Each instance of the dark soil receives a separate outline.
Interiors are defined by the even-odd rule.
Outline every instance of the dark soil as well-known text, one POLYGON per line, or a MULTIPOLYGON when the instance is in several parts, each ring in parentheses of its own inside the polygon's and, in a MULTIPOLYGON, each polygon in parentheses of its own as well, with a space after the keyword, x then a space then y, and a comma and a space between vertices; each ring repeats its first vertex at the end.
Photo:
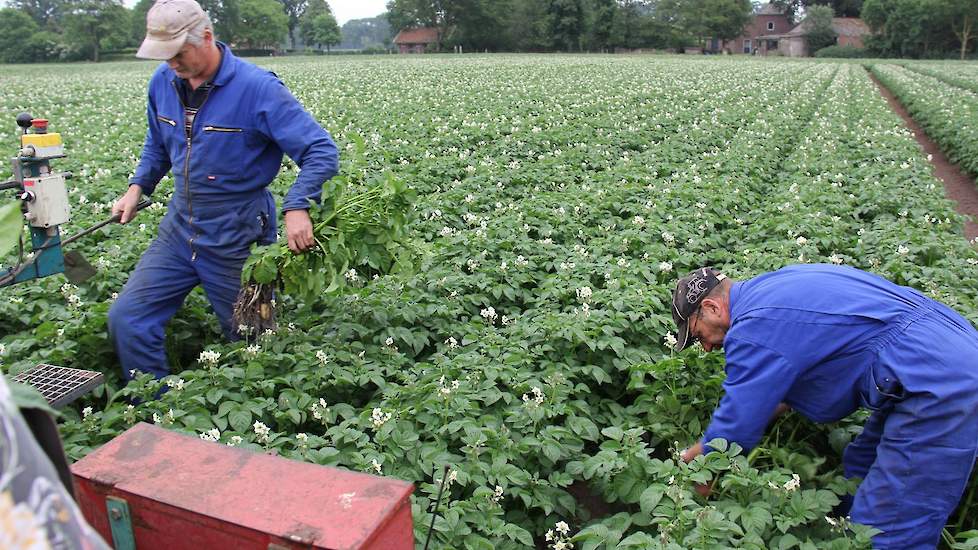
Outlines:
POLYGON ((956 210, 960 213, 969 216, 973 219, 965 224, 965 236, 970 240, 978 238, 978 189, 974 179, 956 165, 948 160, 936 143, 929 138, 924 130, 914 121, 906 110, 887 88, 878 81, 873 74, 869 73, 870 78, 875 82, 881 93, 886 99, 893 110, 902 117, 907 127, 913 132, 916 139, 926 153, 932 156, 933 174, 943 182, 947 197, 956 202, 956 210))

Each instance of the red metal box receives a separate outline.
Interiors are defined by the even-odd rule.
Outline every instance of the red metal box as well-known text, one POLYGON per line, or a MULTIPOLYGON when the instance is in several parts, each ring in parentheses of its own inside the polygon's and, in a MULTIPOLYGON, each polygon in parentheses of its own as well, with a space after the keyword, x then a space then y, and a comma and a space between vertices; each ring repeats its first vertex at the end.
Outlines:
MULTIPOLYGON (((194 438, 141 422, 72 466, 78 502, 87 520, 108 541, 114 541, 110 522, 115 522, 118 533, 130 524, 135 548, 151 550, 289 549, 298 548, 331 550, 362 549, 391 550, 414 550, 410 497, 414 485, 405 482, 262 454, 194 438), (107 504, 107 498, 124 499, 131 521, 120 529, 118 522, 126 516, 115 509, 110 520, 107 504)), ((119 547, 132 545, 120 542, 119 547)))

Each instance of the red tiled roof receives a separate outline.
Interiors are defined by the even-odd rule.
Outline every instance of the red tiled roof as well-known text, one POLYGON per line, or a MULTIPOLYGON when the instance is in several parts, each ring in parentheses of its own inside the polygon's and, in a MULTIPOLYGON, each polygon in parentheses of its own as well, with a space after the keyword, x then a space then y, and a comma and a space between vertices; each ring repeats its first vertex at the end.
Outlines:
POLYGON ((861 36, 870 34, 870 30, 864 21, 859 18, 833 18, 833 28, 839 36, 861 36))
MULTIPOLYGON (((832 18, 832 29, 840 36, 861 36, 870 34, 870 30, 866 24, 859 18, 832 18)), ((802 36, 807 34, 810 23, 807 18, 786 34, 789 36, 802 36)))
POLYGON ((394 44, 431 44, 438 42, 438 30, 435 28, 407 28, 400 31, 394 39, 394 44))
POLYGON ((767 3, 759 9, 756 13, 756 15, 784 15, 784 11, 773 3, 767 3))

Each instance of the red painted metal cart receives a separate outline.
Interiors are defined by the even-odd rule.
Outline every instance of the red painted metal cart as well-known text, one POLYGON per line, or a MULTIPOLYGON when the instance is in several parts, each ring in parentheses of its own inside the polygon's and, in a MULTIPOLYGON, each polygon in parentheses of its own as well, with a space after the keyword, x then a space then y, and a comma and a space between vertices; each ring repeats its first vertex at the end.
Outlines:
POLYGON ((300 548, 338 550, 354 549, 405 550, 414 549, 410 499, 412 483, 290 460, 205 441, 141 422, 72 466, 78 502, 88 522, 119 550, 138 549, 196 550, 249 549, 274 550, 300 548))

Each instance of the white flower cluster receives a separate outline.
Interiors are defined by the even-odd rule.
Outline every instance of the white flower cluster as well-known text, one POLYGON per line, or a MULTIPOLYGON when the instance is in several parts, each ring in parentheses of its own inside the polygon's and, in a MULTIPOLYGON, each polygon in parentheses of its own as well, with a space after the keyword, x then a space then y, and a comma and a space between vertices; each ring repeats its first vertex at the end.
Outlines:
POLYGON ((450 337, 444 341, 445 345, 446 345, 451 349, 457 349, 459 346, 457 339, 453 337, 450 337))
POLYGON ((569 533, 569 527, 567 523, 563 521, 560 521, 555 524, 555 528, 548 530, 545 536, 545 540, 549 543, 548 547, 553 550, 571 550, 574 545, 570 542, 569 533))
POLYGON ((161 417, 158 413, 154 412, 153 415, 153 421, 155 424, 164 425, 164 426, 172 424, 175 420, 174 415, 174 411, 170 408, 167 413, 161 417))
POLYGON ((91 406, 87 406, 82 410, 83 420, 89 419, 88 418, 93 415, 93 409, 91 406))
POLYGON ((300 449, 305 449, 308 445, 308 435, 305 433, 296 433, 296 439, 299 445, 300 449))
POLYGON ((438 392, 440 396, 444 398, 448 398, 451 394, 459 389, 460 385, 460 381, 456 379, 450 382, 451 383, 446 383, 446 379, 444 375, 439 380, 439 387, 438 392))
POLYGON ((800 485, 800 478, 798 474, 792 474, 792 478, 787 481, 782 485, 779 485, 772 481, 768 481, 768 487, 776 491, 793 492, 799 489, 800 485))
POLYGON ((658 267, 661 272, 671 272, 673 268, 673 264, 671 262, 665 261, 660 262, 660 263, 658 267))
POLYGON ((637 226, 642 227, 645 225, 646 221, 644 217, 640 216, 635 216, 633 220, 633 224, 637 226))
POLYGON ((591 296, 592 298, 593 293, 592 289, 587 286, 576 289, 576 294, 579 301, 585 304, 589 303, 591 296))
POLYGON ((357 273, 355 269, 351 268, 351 269, 347 271, 344 275, 345 279, 350 282, 356 282, 359 278, 357 273))
POLYGON ((261 347, 257 344, 253 344, 245 348, 245 352, 248 356, 253 357, 257 357, 261 351, 261 347))
POLYGON ((381 427, 392 418, 392 413, 385 412, 380 408, 374 408, 371 415, 371 419, 375 429, 379 429, 381 427))
POLYGON ((230 438, 226 445, 230 447, 235 447, 239 445, 243 442, 243 438, 241 436, 235 435, 230 438))
POLYGON ((209 350, 205 350, 200 353, 198 358, 198 362, 205 365, 213 366, 217 364, 221 357, 221 353, 215 351, 209 350))
POLYGON ((325 400, 320 397, 318 403, 313 403, 310 408, 310 411, 314 419, 324 423, 326 423, 326 416, 330 411, 325 400))
POLYGON ((215 442, 219 441, 221 436, 220 431, 216 428, 204 432, 199 435, 200 439, 207 441, 215 442))
POLYGON ((480 314, 485 320, 491 324, 494 324, 498 316, 494 308, 490 306, 481 310, 480 314))
POLYGON ((844 518, 833 518, 829 516, 825 516, 824 518, 827 523, 831 526, 831 530, 834 531, 845 533, 849 531, 852 525, 851 516, 847 516, 844 518))
POLYGON ((322 350, 317 350, 316 355, 316 356, 318 360, 322 365, 326 365, 328 362, 329 358, 326 352, 322 350))
POLYGON ((534 386, 529 393, 525 393, 522 395, 522 399, 525 405, 532 408, 536 408, 543 404, 545 397, 541 388, 534 386))
POLYGON ((393 337, 389 336, 388 336, 384 342, 386 347, 390 350, 396 352, 398 349, 396 345, 394 345, 394 341, 393 337))
POLYGON ((375 459, 371 459, 371 466, 375 471, 378 475, 382 474, 382 464, 375 459))
POLYGON ((70 307, 78 308, 83 304, 79 296, 77 295, 78 287, 70 283, 66 283, 61 286, 61 292, 68 303, 70 307))
POLYGON ((450 469, 445 479, 439 479, 435 481, 440 484, 444 483, 446 489, 451 487, 451 486, 457 479, 458 472, 454 469, 450 469))
POLYGON ((518 267, 523 267, 529 264, 528 260, 521 255, 518 255, 514 262, 514 266, 515 265, 518 267))
POLYGON ((253 429, 258 439, 258 442, 265 444, 269 442, 271 432, 269 427, 260 421, 256 421, 253 425, 253 429))
POLYGON ((899 245, 897 249, 898 254, 902 255, 906 255, 908 254, 910 250, 907 246, 903 245, 899 245))
POLYGON ((500 485, 496 485, 492 494, 491 495, 487 495, 487 499, 494 504, 498 504, 504 496, 504 489, 500 485))
POLYGON ((796 244, 799 246, 804 246, 809 241, 803 236, 798 236, 796 239, 796 244))
POLYGON ((179 391, 184 389, 186 382, 181 378, 170 378, 166 380, 166 385, 171 389, 179 391))
POLYGON ((672 332, 668 332, 664 339, 665 343, 672 349, 678 342, 677 338, 672 332))

